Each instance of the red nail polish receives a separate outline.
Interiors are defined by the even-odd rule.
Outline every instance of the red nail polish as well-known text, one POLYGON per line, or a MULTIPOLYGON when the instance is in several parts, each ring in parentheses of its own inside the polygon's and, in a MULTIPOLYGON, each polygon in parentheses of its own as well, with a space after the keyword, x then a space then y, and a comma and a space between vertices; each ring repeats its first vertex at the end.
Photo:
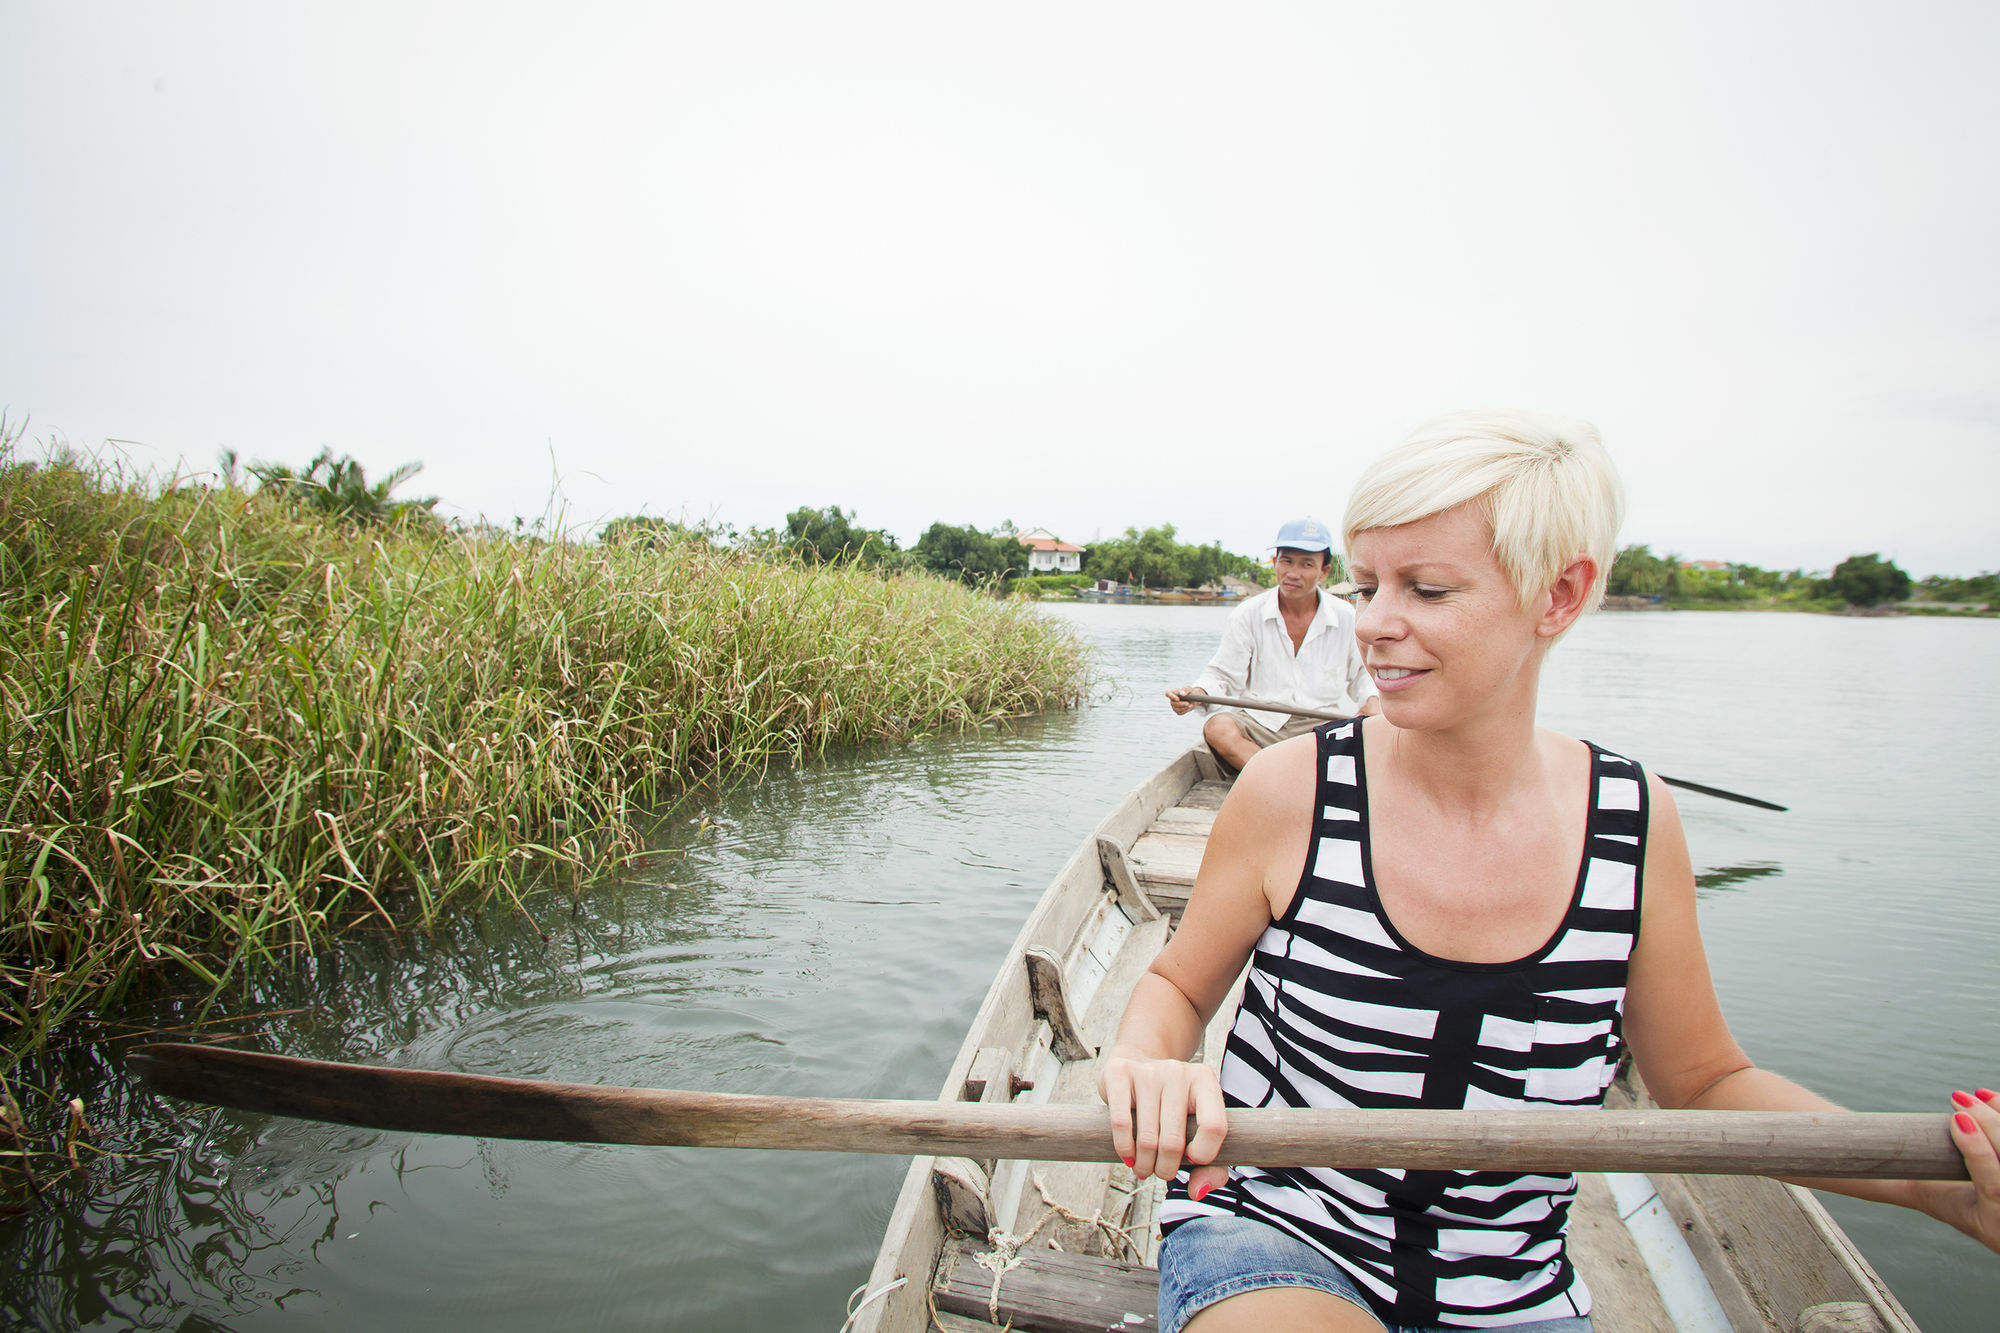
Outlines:
POLYGON ((1970 1095, 1962 1091, 1955 1091, 1951 1094, 1951 1098, 1956 1105, 1962 1108, 1969 1108, 1974 1104, 1973 1099, 1970 1095))
POLYGON ((1135 1159, 1131 1157, 1125 1157, 1121 1159, 1128 1169, 1135 1169, 1135 1159))
POLYGON ((2000 1094, 1990 1089, 1981 1088, 1976 1090, 1975 1095, 1985 1102, 1992 1103, 2000 1099, 2000 1094))
POLYGON ((1962 1133, 1971 1134, 1976 1133, 1976 1125, 1970 1116, 1961 1112, 1955 1114, 1953 1118, 1957 1127, 1962 1133))
POLYGON ((1204 1186, 1198 1190, 1189 1192, 1191 1201, 1198 1203, 1212 1187, 1204 1186))

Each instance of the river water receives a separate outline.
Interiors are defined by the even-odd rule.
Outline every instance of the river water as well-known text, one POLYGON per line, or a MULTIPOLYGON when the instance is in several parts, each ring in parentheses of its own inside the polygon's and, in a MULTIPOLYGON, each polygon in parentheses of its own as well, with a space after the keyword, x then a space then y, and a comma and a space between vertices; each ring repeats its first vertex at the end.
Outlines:
MULTIPOLYGON (((581 1082, 807 1095, 930 1098, 1012 936, 1051 874, 1115 798, 1197 737, 1197 723, 1171 717, 1157 690, 1192 679, 1215 644, 1225 613, 1207 608, 1064 606, 1050 609, 1098 646, 1109 687, 1096 706, 976 735, 873 748, 789 771, 674 811, 657 835, 662 854, 630 881, 514 914, 491 913, 423 939, 357 938, 302 973, 246 990, 212 1031, 249 1033, 245 1045, 303 1055, 581 1082)), ((138 1093, 119 1073, 117 1043, 60 1052, 66 1092, 83 1091, 100 1126, 94 1187, 0 1222, 0 1324, 40 1329, 415 1330, 475 1323, 489 1329, 834 1329, 867 1270, 905 1162, 864 1156, 622 1148, 385 1134, 186 1107, 138 1093)), ((1711 966, 1732 1027, 1754 1057, 1860 1110, 1944 1110, 1950 1088, 2000 1084, 2000 829, 1991 808, 2000 784, 2000 628, 1995 622, 1681 612, 1592 616, 1556 649, 1544 678, 1542 721, 1631 754, 1666 774, 1784 803, 1784 815, 1683 793, 1711 966)), ((1989 1333, 2000 1321, 2000 1258, 1913 1213, 1830 1198, 1830 1207, 1930 1333, 1989 1333)), ((127 1019, 133 1029, 197 1022, 191 1004, 167 1000, 127 1019)))

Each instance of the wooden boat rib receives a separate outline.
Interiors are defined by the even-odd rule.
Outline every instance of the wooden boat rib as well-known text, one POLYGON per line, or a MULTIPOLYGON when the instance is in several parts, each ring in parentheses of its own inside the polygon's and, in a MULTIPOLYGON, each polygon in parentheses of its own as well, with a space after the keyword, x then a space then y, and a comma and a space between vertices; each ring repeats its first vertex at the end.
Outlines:
MULTIPOLYGON (((1000 1327, 1056 1333, 1156 1327, 1157 1212, 1165 1187, 1113 1165, 925 1158, 914 1159, 891 1212, 877 1260, 844 1329, 859 1333, 968 1333, 1000 1327)), ((940 1100, 1069 1104, 1095 1103, 1096 1053, 1111 1041, 1130 992, 1180 917, 1227 785, 1213 756, 1199 747, 1182 754, 1125 797, 1071 855, 1025 923, 975 1017, 945 1080, 940 1100)), ((1916 1333, 1908 1314, 1810 1192, 1761 1177, 1582 1175, 1571 1221, 1571 1252, 1593 1294, 1597 1333, 1916 1333)), ((1233 996, 1208 1029, 1201 1058, 1217 1062, 1236 1007, 1233 996)), ((1629 1070, 1607 1102, 1612 1108, 1648 1104, 1629 1070)))

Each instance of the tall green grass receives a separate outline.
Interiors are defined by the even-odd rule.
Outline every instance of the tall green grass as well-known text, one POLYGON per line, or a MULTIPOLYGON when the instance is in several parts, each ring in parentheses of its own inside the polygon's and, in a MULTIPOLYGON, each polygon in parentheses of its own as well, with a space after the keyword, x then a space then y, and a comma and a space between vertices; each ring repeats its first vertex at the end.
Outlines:
POLYGON ((326 525, 290 503, 229 488, 162 488, 72 459, 31 465, 0 444, 0 1025, 11 1064, 68 1015, 109 1005, 141 971, 173 968, 214 987, 243 965, 323 945, 343 926, 371 916, 400 929, 534 886, 576 886, 638 852, 645 815, 684 790, 841 744, 960 728, 1079 701, 1088 671, 1077 640, 1032 612, 927 576, 781 564, 692 542, 661 549, 422 526, 366 529, 326 525))

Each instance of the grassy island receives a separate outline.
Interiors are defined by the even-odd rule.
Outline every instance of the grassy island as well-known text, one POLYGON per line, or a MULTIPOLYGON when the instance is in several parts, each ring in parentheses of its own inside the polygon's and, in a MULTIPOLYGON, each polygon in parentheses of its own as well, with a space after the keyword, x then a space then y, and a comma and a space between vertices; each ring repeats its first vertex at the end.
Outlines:
POLYGON ((648 815, 678 794, 841 744, 938 732, 1079 702, 1088 673, 1083 647, 1055 622, 926 574, 800 563, 687 541, 603 543, 411 521, 364 528, 326 520, 279 492, 146 484, 73 459, 30 464, 0 446, 0 1023, 9 1068, 66 1016, 105 1008, 142 971, 167 969, 217 987, 242 965, 320 946, 362 918, 420 927, 443 913, 552 886, 570 889, 639 852, 648 815))

